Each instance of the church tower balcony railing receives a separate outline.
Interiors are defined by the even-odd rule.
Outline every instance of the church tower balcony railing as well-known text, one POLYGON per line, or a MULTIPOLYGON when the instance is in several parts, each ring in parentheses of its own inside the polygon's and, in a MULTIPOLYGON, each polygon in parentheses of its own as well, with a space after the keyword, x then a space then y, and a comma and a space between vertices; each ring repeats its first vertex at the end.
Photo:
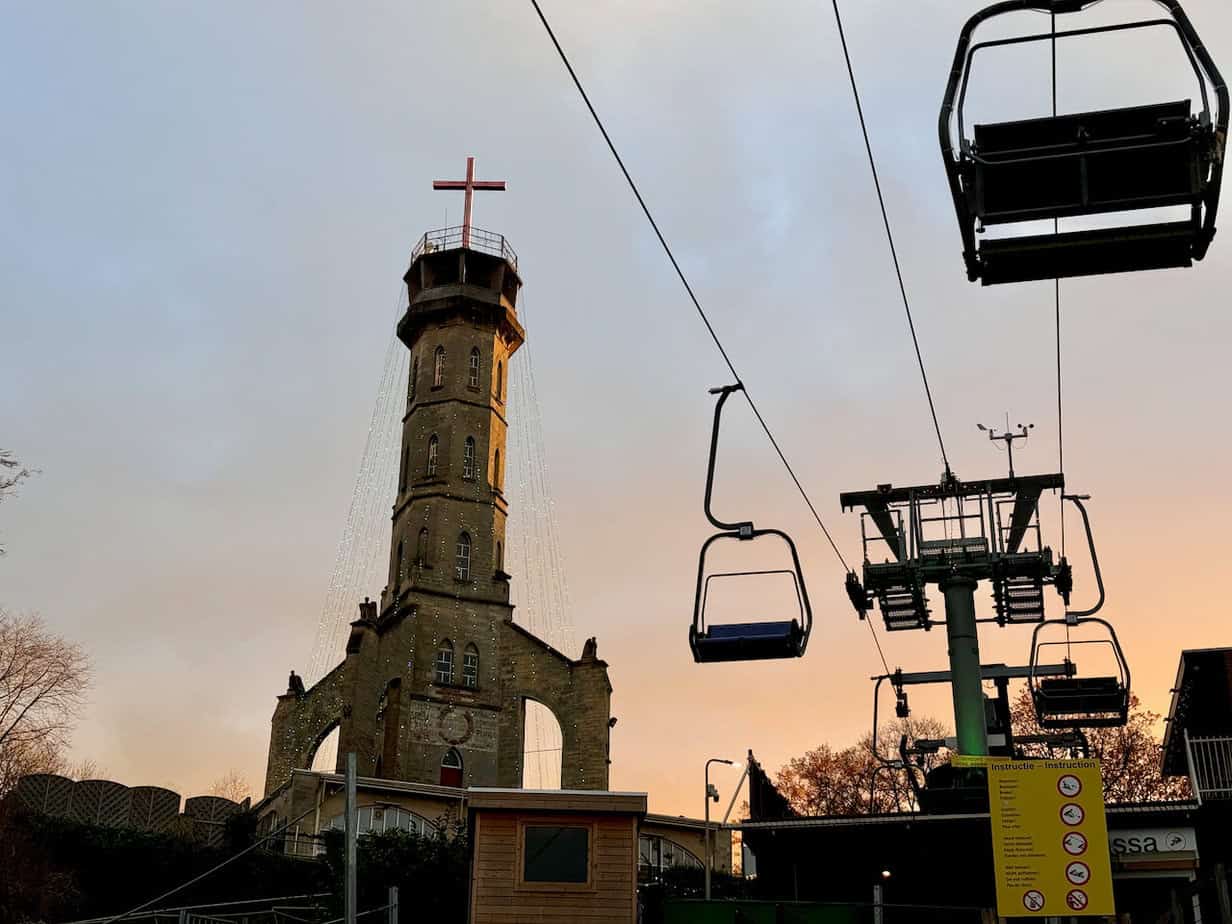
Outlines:
POLYGON ((517 270, 517 256, 504 235, 471 226, 461 225, 429 231, 422 236, 412 251, 410 261, 412 263, 423 254, 466 247, 468 249, 502 258, 508 262, 513 269, 517 270))

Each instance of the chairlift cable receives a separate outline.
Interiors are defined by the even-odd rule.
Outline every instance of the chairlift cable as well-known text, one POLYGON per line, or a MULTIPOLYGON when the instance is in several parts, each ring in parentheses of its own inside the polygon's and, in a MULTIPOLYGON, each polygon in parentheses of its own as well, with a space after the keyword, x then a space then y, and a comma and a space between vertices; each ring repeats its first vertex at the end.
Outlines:
POLYGON ((885 672, 887 675, 892 673, 889 668, 873 623, 872 618, 864 620, 868 626, 885 672))
MULTIPOLYGON (((1060 277, 1054 279, 1057 403, 1058 471, 1064 474, 1062 379, 1060 277)), ((1050 40, 1051 58, 1051 108, 1053 117, 1057 117, 1057 71, 1056 12, 1054 8, 1050 13, 1051 36, 1050 40)), ((1060 518, 1061 554, 1063 560, 1066 554, 1065 529, 1065 502, 1062 490, 1058 495, 1060 518)), ((1066 622, 1066 659, 1073 657, 1070 642, 1070 625, 1066 622)), ((1053 216, 1054 236, 1059 234, 1059 217, 1053 216)))
MULTIPOLYGON (((1058 471, 1064 471, 1062 392, 1061 325, 1060 278, 1054 278, 1054 292, 1056 343, 1057 417, 1058 449, 1058 471)), ((1057 72, 1056 13, 1053 9, 1050 14, 1051 22, 1051 95, 1052 117, 1057 117, 1057 72)), ((1063 558, 1066 552, 1065 539, 1065 500, 1060 499, 1061 554, 1063 558)), ((1054 217, 1054 235, 1059 233, 1059 218, 1054 217)))
POLYGON ((837 29, 853 94, 874 185, 879 204, 891 256, 928 404, 945 469, 946 478, 952 477, 952 473, 940 428, 935 405, 925 367, 901 267, 881 186, 856 79, 837 0, 832 0, 837 29))
POLYGON ((632 177, 563 48, 558 40, 537 0, 529 0, 581 97, 674 270, 735 381, 743 385, 745 397, 754 415, 844 570, 850 572, 849 566, 760 411, 719 337, 632 177))

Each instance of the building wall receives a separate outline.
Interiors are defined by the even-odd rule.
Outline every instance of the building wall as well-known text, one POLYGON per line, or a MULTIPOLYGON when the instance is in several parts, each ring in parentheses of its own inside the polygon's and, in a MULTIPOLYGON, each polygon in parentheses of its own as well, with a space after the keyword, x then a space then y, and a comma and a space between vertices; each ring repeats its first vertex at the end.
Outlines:
POLYGON ((476 812, 472 836, 474 844, 470 924, 537 924, 544 921, 592 921, 633 922, 636 918, 636 872, 637 818, 628 816, 580 815, 535 817, 512 813, 476 812), (554 825, 585 825, 591 827, 591 883, 585 887, 520 884, 522 865, 519 826, 527 822, 554 825))
MULTIPOLYGON (((660 816, 647 816, 641 823, 640 831, 642 835, 658 836, 684 848, 704 863, 705 859, 705 823, 683 818, 676 819, 660 816)), ((713 858, 713 870, 717 873, 730 874, 732 869, 732 831, 727 829, 720 829, 716 823, 712 828, 713 858)))

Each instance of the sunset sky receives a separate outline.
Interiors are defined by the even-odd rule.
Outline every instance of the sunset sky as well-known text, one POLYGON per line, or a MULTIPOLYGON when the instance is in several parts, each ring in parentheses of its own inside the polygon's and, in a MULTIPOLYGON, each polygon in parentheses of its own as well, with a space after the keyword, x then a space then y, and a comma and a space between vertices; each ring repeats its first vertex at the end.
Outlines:
MULTIPOLYGON (((877 651, 844 596, 842 570, 743 403, 731 401, 715 507, 795 535, 817 617, 808 655, 794 662, 695 666, 686 645, 698 548, 708 533, 701 506, 713 387, 729 378, 527 3, 501 0, 442 3, 166 2, 7 4, 0 36, 0 445, 42 471, 0 508, 0 606, 36 612, 91 654, 97 675, 72 749, 117 780, 199 793, 233 767, 261 788, 270 716, 290 668, 306 668, 366 435, 408 252, 423 231, 460 220, 461 195, 431 191, 432 179, 458 177, 472 153, 481 178, 507 180, 508 192, 478 196, 475 223, 507 235, 520 258, 524 308, 578 640, 595 635, 614 684, 613 789, 649 791, 652 811, 701 813, 703 761, 753 751, 771 769, 822 741, 846 746, 868 730, 877 651)), ((942 468, 889 257, 828 2, 545 0, 543 5, 742 375, 848 561, 860 560, 858 517, 839 512, 839 491, 936 481, 942 468)), ((1066 479, 1089 494, 1109 600, 1143 702, 1164 712, 1180 649, 1229 644, 1223 550, 1232 497, 1227 475, 1232 231, 1193 269, 1066 281, 1062 286, 1066 479)), ((984 288, 967 282, 937 146, 936 116, 960 24, 978 5, 970 0, 846 0, 848 36, 950 461, 961 478, 1003 474, 1005 461, 975 424, 1035 423, 1030 442, 1014 452, 1019 473, 1058 467, 1052 283, 984 288)), ((1183 99, 1195 89, 1176 41, 1163 33, 1060 44, 1058 74, 1061 111, 1183 99)), ((971 91, 973 121, 1039 116, 1049 112, 1047 44, 988 58, 971 91)), ((891 668, 943 668, 944 632, 885 634, 876 622, 891 668)), ((1190 0, 1186 7, 1215 59, 1232 74, 1232 8, 1223 0, 1190 0)), ((1029 631, 983 627, 983 660, 1026 662, 1029 631)), ((1160 14, 1148 0, 1114 0, 1070 20, 1077 24, 1160 14)), ((947 691, 912 697, 918 711, 948 719, 947 691)), ((1095 594, 1085 556, 1075 553, 1079 602, 1095 594)), ((1044 527, 1055 547, 1056 499, 1045 498, 1044 527)), ((1047 17, 1023 13, 1013 22, 1046 30, 1047 17)))

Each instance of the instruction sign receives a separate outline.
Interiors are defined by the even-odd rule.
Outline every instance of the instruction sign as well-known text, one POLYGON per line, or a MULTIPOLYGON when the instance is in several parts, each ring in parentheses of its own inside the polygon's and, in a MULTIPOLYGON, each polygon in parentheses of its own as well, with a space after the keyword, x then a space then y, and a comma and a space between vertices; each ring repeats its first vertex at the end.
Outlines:
POLYGON ((1115 915, 1108 840, 1098 760, 1046 760, 1016 761, 993 758, 982 763, 987 768, 996 878, 998 914, 1007 917, 1022 916, 1115 915))

